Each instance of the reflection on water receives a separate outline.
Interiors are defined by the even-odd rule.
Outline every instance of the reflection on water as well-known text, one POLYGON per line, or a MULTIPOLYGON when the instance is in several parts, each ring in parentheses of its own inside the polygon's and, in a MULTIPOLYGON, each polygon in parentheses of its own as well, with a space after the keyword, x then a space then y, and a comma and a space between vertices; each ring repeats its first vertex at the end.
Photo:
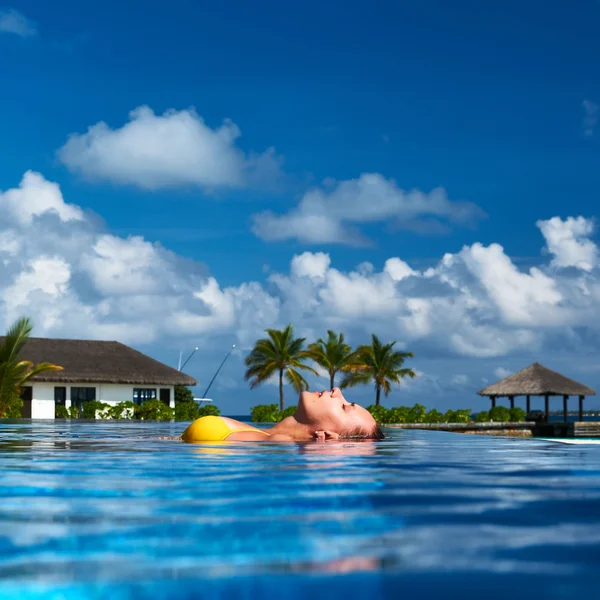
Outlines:
POLYGON ((14 422, 0 424, 0 597, 5 598, 166 598, 307 597, 313 594, 331 597, 438 597, 459 584, 461 598, 588 598, 595 598, 600 539, 600 446, 565 446, 549 441, 459 435, 439 432, 389 431, 386 440, 296 443, 217 443, 191 445, 158 437, 179 435, 186 424, 114 422, 14 422))

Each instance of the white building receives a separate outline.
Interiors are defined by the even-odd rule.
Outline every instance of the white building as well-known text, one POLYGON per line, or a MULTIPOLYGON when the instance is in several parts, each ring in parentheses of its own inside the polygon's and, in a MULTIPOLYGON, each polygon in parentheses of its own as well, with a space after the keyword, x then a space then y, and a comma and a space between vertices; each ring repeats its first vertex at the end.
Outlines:
POLYGON ((22 413, 23 418, 54 419, 56 405, 68 407, 90 400, 96 400, 113 405, 126 401, 141 404, 144 400, 158 398, 170 407, 174 407, 174 387, 178 385, 193 386, 197 383, 194 379, 119 342, 36 338, 30 338, 20 356, 34 363, 49 362, 64 368, 60 371, 40 374, 31 380, 31 385, 23 389, 22 395, 24 402, 22 413))

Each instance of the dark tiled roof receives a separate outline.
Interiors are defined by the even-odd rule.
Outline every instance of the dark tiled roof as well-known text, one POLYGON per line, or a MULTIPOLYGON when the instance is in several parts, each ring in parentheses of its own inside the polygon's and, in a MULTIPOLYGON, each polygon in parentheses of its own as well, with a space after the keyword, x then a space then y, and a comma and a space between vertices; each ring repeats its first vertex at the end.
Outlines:
POLYGON ((553 395, 595 395, 596 391, 586 386, 547 368, 536 362, 524 369, 489 386, 478 392, 479 395, 486 396, 553 395))
MULTIPOLYGON (((21 354, 22 359, 31 361, 35 364, 43 362, 49 362, 63 367, 64 370, 40 374, 33 381, 62 382, 82 382, 157 385, 182 385, 193 386, 197 383, 194 379, 134 349, 116 341, 101 341, 37 338, 29 338, 21 354)), ((4 340, 0 336, 0 345, 4 340)))

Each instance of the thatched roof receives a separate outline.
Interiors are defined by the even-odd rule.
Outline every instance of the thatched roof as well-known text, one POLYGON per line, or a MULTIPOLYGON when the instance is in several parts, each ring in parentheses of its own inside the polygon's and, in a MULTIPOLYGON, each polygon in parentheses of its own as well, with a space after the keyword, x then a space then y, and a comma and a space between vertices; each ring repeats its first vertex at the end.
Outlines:
MULTIPOLYGON (((21 354, 22 359, 29 360, 36 364, 42 362, 49 362, 63 367, 62 371, 51 372, 38 375, 32 380, 50 382, 110 383, 152 385, 180 385, 193 386, 197 383, 194 379, 130 347, 115 341, 101 341, 37 338, 29 338, 21 354)), ((0 345, 5 340, 0 336, 0 345)))
POLYGON ((536 362, 524 369, 489 386, 477 393, 482 396, 510 396, 533 395, 564 395, 582 396, 595 395, 596 391, 586 386, 547 368, 536 362))

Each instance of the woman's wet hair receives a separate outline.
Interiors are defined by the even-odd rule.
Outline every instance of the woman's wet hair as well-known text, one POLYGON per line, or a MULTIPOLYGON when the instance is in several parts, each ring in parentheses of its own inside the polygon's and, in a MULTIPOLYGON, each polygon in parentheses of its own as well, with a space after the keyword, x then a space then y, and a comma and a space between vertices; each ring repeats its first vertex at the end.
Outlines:
POLYGON ((340 435, 339 439, 356 440, 381 440, 385 438, 385 436, 382 431, 380 427, 376 424, 375 428, 370 430, 362 427, 359 427, 340 435))

